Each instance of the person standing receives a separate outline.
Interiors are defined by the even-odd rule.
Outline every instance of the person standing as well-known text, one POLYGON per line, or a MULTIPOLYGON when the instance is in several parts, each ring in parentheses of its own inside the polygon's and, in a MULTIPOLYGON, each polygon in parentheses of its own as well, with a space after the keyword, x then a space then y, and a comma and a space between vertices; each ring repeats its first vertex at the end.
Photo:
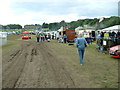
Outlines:
POLYGON ((54 41, 54 34, 52 34, 52 38, 54 41))
POLYGON ((48 39, 52 40, 51 39, 51 36, 49 32, 48 34, 48 39))
POLYGON ((44 40, 44 36, 42 32, 40 36, 41 38, 41 42, 45 41, 44 40))
POLYGON ((78 38, 76 40, 76 47, 78 48, 78 52, 80 59, 80 64, 83 65, 83 63, 84 53, 87 42, 83 36, 83 34, 80 34, 78 38))
POLYGON ((59 32, 57 31, 56 35, 56 39, 59 40, 59 36, 60 36, 59 32))
POLYGON ((63 35, 64 43, 66 43, 67 39, 67 38, 66 34, 63 35))
POLYGON ((39 31, 36 36, 37 40, 37 42, 39 42, 40 36, 39 31))
POLYGON ((45 34, 45 40, 47 40, 47 34, 45 34))

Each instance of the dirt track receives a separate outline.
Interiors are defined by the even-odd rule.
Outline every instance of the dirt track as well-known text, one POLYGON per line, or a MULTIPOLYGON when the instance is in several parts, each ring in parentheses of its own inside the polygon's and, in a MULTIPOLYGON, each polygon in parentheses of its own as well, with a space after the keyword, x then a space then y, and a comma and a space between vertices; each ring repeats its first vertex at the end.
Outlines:
MULTIPOLYGON (((38 43, 34 41, 24 41, 19 48, 11 50, 8 54, 3 56, 3 65, 2 69, 3 67, 2 73, 3 71, 2 83, 2 87, 5 88, 82 88, 100 87, 104 87, 99 84, 95 84, 94 80, 91 78, 90 74, 92 74, 93 73, 88 74, 88 72, 86 72, 88 68, 85 68, 85 66, 81 67, 78 60, 78 64, 70 62, 69 58, 62 57, 50 47, 50 45, 48 42, 38 43), (82 71, 82 68, 84 72, 80 72, 82 71), (68 58, 68 62, 67 60, 68 58)), ((117 84, 117 79, 116 82, 117 84)), ((73 57, 74 59, 74 56, 73 57)))
POLYGON ((9 56, 10 57, 3 57, 3 88, 32 88, 53 87, 76 87, 75 84, 70 75, 64 68, 61 63, 59 58, 57 58, 56 54, 48 47, 46 43, 26 42, 28 43, 21 44, 23 45, 18 49, 17 50, 10 53, 9 56))

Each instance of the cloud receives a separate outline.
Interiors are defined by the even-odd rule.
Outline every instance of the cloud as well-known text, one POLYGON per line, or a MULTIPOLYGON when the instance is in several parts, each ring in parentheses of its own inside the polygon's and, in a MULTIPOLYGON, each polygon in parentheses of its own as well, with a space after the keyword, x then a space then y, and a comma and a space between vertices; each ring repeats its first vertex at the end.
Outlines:
POLYGON ((86 1, 87 2, 83 1, 85 2, 81 1, 83 2, 77 1, 78 2, 73 1, 75 2, 67 1, 67 0, 63 2, 61 0, 57 2, 56 0, 49 2, 47 2, 47 0, 44 1, 43 3, 43 0, 42 1, 42 2, 16 2, 12 4, 14 5, 11 5, 13 9, 17 9, 15 11, 15 13, 21 14, 25 12, 41 12, 46 14, 55 15, 65 15, 73 13, 79 13, 77 14, 83 16, 92 15, 90 16, 101 15, 99 16, 104 15, 109 15, 114 13, 114 15, 117 14, 117 3, 115 2, 107 2, 103 1, 105 2, 101 1, 92 2, 88 1, 90 2, 86 1))
POLYGON ((118 14, 118 1, 120 0, 101 0, 103 1, 97 0, 61 0, 0 0, 0 13, 1 11, 0 18, 0 24, 13 24, 15 23, 24 25, 25 24, 34 24, 36 23, 41 24, 44 22, 50 23, 51 22, 59 22, 63 20, 64 20, 68 22, 80 19, 81 18, 90 18, 106 16, 117 16, 118 14))

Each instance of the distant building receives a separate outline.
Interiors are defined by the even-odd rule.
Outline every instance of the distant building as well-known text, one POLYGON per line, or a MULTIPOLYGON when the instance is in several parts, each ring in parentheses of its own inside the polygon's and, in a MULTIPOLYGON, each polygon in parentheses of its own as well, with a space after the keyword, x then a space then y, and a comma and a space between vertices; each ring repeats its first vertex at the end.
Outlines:
POLYGON ((84 37, 89 37, 89 33, 91 33, 95 31, 94 27, 91 27, 87 25, 84 25, 84 27, 80 27, 80 26, 76 28, 75 29, 76 34, 80 35, 78 34, 84 34, 84 37))
POLYGON ((70 28, 68 26, 63 26, 57 31, 61 32, 59 31, 66 31, 64 30, 68 29, 70 28))
POLYGON ((25 24, 24 29, 29 29, 40 30, 41 29, 41 25, 26 25, 25 24))

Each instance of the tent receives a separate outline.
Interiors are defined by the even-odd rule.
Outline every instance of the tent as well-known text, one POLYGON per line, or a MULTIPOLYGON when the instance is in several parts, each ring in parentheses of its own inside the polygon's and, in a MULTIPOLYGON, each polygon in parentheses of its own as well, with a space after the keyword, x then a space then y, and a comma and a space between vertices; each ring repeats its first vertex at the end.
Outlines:
POLYGON ((0 38, 7 38, 7 32, 0 32, 0 38))
POLYGON ((116 25, 111 27, 109 27, 101 30, 97 30, 100 31, 107 32, 111 31, 115 31, 116 32, 120 31, 120 25, 116 25))

